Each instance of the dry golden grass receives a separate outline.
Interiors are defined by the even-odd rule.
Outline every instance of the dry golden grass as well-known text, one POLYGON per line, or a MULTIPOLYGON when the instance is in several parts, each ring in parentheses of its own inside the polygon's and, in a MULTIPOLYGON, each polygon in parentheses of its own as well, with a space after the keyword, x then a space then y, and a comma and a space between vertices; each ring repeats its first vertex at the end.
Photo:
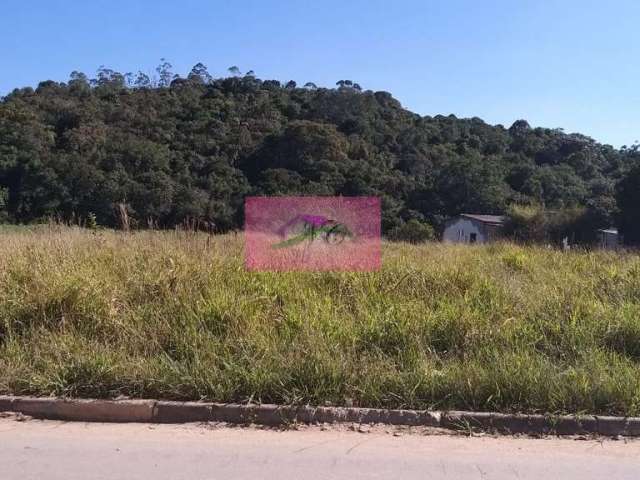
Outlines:
POLYGON ((0 393, 110 397, 122 394, 137 397, 324 404, 423 408, 640 414, 640 257, 632 253, 562 252, 504 244, 474 247, 431 244, 420 246, 385 244, 382 271, 374 273, 252 273, 244 271, 241 235, 216 236, 170 232, 119 233, 51 227, 0 234, 0 393))

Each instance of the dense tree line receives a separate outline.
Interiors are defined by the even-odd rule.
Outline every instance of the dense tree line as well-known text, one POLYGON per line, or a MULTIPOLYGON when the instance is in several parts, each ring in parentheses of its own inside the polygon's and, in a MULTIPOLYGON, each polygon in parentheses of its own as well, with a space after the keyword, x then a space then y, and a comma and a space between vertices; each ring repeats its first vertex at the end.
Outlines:
MULTIPOLYGON (((439 228, 447 217, 462 212, 505 213, 511 204, 531 204, 554 210, 582 207, 591 226, 598 227, 616 225, 619 204, 634 196, 621 188, 640 157, 638 147, 615 149, 578 134, 567 134, 557 129, 532 128, 522 119, 508 128, 488 125, 479 118, 461 119, 452 116, 420 116, 405 109, 388 92, 365 90, 353 80, 339 80, 334 89, 320 88, 310 82, 300 87, 293 81, 262 80, 233 66, 227 78, 212 78, 203 64, 197 64, 185 78, 174 75, 170 64, 163 60, 153 77, 144 73, 124 74, 102 67, 93 79, 74 71, 67 83, 44 81, 35 88, 16 89, 0 101, 0 216, 11 222, 32 222, 54 214, 64 219, 92 217, 99 225, 117 225, 119 204, 138 225, 173 226, 191 218, 212 223, 219 231, 241 227, 243 198, 248 195, 316 194, 321 195, 377 195, 383 197, 383 231, 396 231, 412 220, 439 228)), ((633 213, 638 217, 638 204, 630 206, 633 213)))

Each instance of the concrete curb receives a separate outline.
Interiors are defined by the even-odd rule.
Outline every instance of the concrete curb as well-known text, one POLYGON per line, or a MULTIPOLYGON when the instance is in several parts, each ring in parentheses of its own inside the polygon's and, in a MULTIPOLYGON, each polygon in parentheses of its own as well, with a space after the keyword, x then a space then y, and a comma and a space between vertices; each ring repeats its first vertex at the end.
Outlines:
POLYGON ((67 399, 48 397, 10 397, 0 396, 0 411, 18 412, 36 418, 59 420, 101 422, 152 422, 155 403, 153 400, 127 400, 121 401, 78 399, 67 399))
POLYGON ((110 400, 0 396, 0 412, 14 412, 40 419, 97 422, 181 423, 196 422, 224 422, 236 424, 259 424, 271 426, 280 426, 298 423, 310 424, 330 423, 385 424, 389 425, 434 427, 454 430, 495 432, 511 434, 548 435, 574 435, 595 434, 607 436, 640 436, 640 418, 611 417, 607 416, 568 416, 505 414, 485 412, 393 410, 358 408, 228 404, 197 402, 182 402, 151 400, 110 400))

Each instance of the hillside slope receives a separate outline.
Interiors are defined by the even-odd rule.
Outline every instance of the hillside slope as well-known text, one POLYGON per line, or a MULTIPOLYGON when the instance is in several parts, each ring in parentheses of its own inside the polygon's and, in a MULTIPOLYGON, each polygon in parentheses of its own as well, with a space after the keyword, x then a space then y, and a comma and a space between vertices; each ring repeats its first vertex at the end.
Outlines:
POLYGON ((49 215, 85 218, 92 212, 103 225, 117 224, 115 204, 125 203, 132 218, 144 227, 149 221, 168 228, 190 217, 211 221, 222 231, 242 225, 242 199, 248 194, 381 195, 383 200, 385 230, 414 217, 437 226, 448 216, 464 211, 500 214, 512 202, 535 202, 553 209, 576 205, 587 206, 601 225, 609 224, 615 211, 614 185, 632 158, 638 156, 637 148, 617 150, 581 135, 530 127, 526 121, 517 121, 509 128, 488 125, 478 118, 459 119, 454 116, 423 117, 405 109, 387 92, 364 91, 351 81, 341 81, 335 90, 257 79, 251 74, 212 80, 201 64, 186 78, 174 78, 166 64, 158 69, 160 80, 153 82, 140 73, 137 79, 106 69, 99 70, 96 80, 74 71, 68 83, 43 82, 36 88, 19 88, 0 101, 0 214, 12 222, 30 222, 49 215))

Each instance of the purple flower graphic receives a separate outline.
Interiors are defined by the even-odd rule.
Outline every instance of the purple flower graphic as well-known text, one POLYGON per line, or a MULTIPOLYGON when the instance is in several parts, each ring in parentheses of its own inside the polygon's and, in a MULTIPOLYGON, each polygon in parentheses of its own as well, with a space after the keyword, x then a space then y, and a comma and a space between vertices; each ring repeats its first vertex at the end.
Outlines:
POLYGON ((272 248, 281 248, 290 247, 306 241, 310 243, 320 236, 326 243, 335 245, 341 243, 348 237, 353 237, 353 235, 347 226, 332 219, 322 216, 309 215, 303 214, 295 217, 278 230, 279 236, 286 238, 288 232, 292 229, 298 234, 290 238, 272 245, 272 248))

